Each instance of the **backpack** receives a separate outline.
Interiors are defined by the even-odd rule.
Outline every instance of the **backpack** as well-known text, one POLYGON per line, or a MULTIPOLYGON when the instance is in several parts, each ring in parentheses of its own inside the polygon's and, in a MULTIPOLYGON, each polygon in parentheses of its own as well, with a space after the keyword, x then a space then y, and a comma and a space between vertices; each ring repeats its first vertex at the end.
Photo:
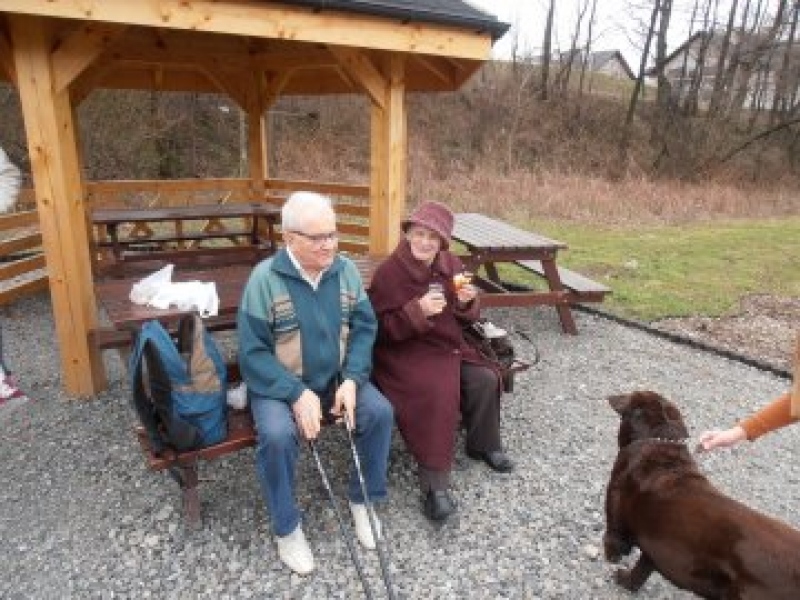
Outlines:
POLYGON ((227 437, 226 368, 218 348, 197 314, 183 316, 179 324, 177 345, 158 320, 147 321, 139 330, 129 364, 134 408, 147 433, 153 450, 157 455, 167 448, 179 451, 200 448, 218 443, 227 437))

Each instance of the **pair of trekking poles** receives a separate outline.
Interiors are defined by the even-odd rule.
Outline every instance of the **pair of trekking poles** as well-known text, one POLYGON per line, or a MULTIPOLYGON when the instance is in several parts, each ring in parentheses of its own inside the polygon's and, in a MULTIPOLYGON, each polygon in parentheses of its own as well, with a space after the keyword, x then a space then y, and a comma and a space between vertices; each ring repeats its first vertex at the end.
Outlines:
MULTIPOLYGON (((343 411, 344 423, 367 514, 370 527, 377 549, 383 582, 389 599, 394 600, 396 597, 393 590, 386 552, 383 546, 384 538, 378 530, 374 509, 369 499, 365 481, 353 435, 353 426, 346 411, 343 411)), ((331 485, 314 440, 308 440, 309 445, 336 518, 338 522, 340 532, 355 566, 362 584, 366 597, 371 600, 373 596, 361 561, 356 551, 355 545, 352 534, 346 527, 334 495, 331 485)))

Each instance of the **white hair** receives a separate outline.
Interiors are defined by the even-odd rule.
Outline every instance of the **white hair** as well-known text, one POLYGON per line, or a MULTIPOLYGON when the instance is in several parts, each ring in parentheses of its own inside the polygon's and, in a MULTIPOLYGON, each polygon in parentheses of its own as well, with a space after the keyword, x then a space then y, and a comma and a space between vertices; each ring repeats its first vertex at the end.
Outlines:
POLYGON ((282 220, 281 224, 283 231, 301 231, 311 217, 318 217, 325 214, 330 214, 335 220, 335 214, 329 197, 313 192, 300 191, 292 193, 287 199, 282 208, 281 215, 282 220))
POLYGON ((8 158, 4 150, 0 147, 0 213, 3 213, 11 209, 15 204, 18 196, 20 185, 20 171, 8 158))

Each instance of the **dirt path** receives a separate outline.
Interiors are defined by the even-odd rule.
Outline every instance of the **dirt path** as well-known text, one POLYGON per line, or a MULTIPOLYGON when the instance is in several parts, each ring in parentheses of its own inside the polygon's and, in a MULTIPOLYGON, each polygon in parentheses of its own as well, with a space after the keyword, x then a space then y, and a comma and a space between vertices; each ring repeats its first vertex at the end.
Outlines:
POLYGON ((666 319, 650 323, 655 327, 753 358, 786 370, 791 370, 791 359, 796 336, 800 334, 800 297, 783 297, 761 294, 753 294, 742 298, 737 312, 721 317, 695 317, 666 319))

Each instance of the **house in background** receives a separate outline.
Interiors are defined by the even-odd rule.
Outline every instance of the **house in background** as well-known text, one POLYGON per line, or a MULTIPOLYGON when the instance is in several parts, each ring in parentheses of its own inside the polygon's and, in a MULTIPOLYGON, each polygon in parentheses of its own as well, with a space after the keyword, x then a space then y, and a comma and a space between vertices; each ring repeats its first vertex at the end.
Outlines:
POLYGON ((590 53, 588 57, 587 70, 592 73, 602 74, 619 79, 626 79, 634 80, 636 77, 623 55, 617 50, 604 50, 590 53))
MULTIPOLYGON (((757 110, 771 108, 777 95, 781 98, 797 97, 800 80, 800 49, 785 42, 770 36, 766 31, 746 32, 737 29, 731 35, 722 71, 722 88, 728 95, 727 106, 757 110)), ((720 63, 722 59, 724 31, 701 31, 692 35, 663 61, 650 69, 646 74, 655 77, 662 73, 670 84, 673 98, 680 103, 691 101, 699 108, 708 108, 720 73, 720 63)))

